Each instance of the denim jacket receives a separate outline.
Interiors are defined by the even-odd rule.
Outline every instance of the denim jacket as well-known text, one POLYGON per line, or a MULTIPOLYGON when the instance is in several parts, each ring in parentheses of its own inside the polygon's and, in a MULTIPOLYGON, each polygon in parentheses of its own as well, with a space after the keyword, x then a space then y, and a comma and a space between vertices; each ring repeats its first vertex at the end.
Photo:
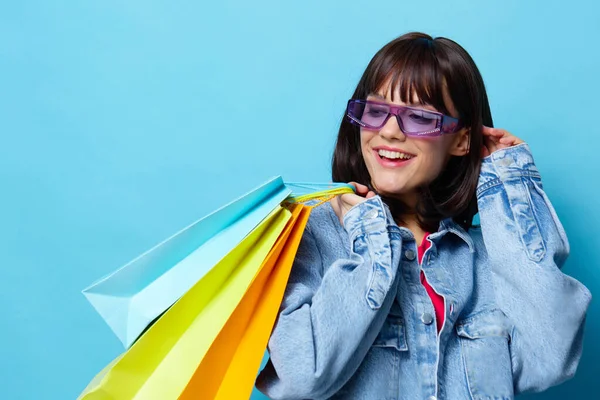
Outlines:
POLYGON ((256 387, 271 399, 366 399, 381 400, 404 399, 512 399, 516 394, 527 391, 541 391, 574 376, 581 355, 584 320, 592 296, 586 287, 560 270, 569 252, 569 244, 563 228, 542 187, 541 179, 527 143, 494 152, 483 160, 477 191, 481 226, 466 231, 451 219, 443 220, 438 231, 429 235, 430 246, 419 266, 415 238, 408 229, 396 225, 386 205, 378 195, 353 207, 345 216, 342 227, 329 202, 313 210, 300 245, 277 320, 269 341, 269 360, 256 381, 256 387), (437 332, 433 305, 420 280, 421 269, 432 287, 444 298, 445 318, 441 331, 437 332))

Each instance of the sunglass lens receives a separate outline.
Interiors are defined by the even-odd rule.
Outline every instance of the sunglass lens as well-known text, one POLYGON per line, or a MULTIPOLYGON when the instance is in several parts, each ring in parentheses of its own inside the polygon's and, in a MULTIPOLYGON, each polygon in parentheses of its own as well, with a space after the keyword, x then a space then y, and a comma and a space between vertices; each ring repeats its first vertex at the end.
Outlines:
POLYGON ((348 111, 349 115, 354 121, 367 128, 378 129, 382 127, 386 120, 389 114, 389 109, 386 105, 376 104, 368 102, 362 102, 354 101, 349 103, 348 111))
POLYGON ((402 129, 407 133, 421 134, 424 133, 432 132, 439 128, 439 125, 441 117, 437 114, 426 112, 428 111, 408 109, 399 114, 402 122, 402 129))

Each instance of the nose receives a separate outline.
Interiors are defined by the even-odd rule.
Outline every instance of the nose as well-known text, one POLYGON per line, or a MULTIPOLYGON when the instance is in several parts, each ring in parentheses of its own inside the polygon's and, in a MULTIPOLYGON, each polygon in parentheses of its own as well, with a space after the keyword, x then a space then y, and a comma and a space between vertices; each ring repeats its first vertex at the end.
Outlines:
POLYGON ((402 131, 400 127, 398 122, 397 117, 392 115, 388 120, 384 126, 380 129, 379 134, 382 137, 391 141, 395 140, 406 141, 406 136, 402 131))

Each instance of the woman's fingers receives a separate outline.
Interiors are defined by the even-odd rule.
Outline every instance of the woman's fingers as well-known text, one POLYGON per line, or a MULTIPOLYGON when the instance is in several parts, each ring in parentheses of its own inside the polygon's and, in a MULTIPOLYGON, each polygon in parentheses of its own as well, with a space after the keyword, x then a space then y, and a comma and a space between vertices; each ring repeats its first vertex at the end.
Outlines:
POLYGON ((516 137, 512 135, 508 136, 507 136, 500 139, 500 143, 507 145, 512 146, 522 143, 523 143, 523 141, 516 137))
POLYGON ((523 141, 509 132, 503 129, 493 128, 488 127, 484 126, 482 132, 484 136, 483 140, 485 149, 482 149, 482 156, 485 157, 498 150, 517 145, 523 143, 523 141))
POLYGON ((340 195, 340 199, 342 203, 342 207, 350 208, 359 203, 365 200, 365 197, 363 196, 358 195, 350 193, 346 193, 348 194, 344 194, 340 195))
POLYGON ((355 193, 360 196, 363 197, 369 198, 368 195, 371 191, 368 186, 355 182, 350 182, 348 183, 355 187, 355 193))
POLYGON ((496 128, 492 128, 484 126, 482 132, 484 136, 488 139, 495 140, 503 144, 509 144, 514 145, 519 144, 524 142, 514 135, 507 131, 503 129, 496 128))
POLYGON ((362 195, 363 196, 367 194, 369 190, 367 186, 361 184, 356 182, 349 182, 350 185, 354 186, 356 194, 362 195))
POLYGON ((367 186, 353 182, 349 182, 355 189, 357 193, 346 193, 334 197, 330 202, 334 211, 342 224, 345 215, 351 208, 360 203, 365 201, 370 198, 374 197, 376 193, 370 190, 367 186))
POLYGON ((493 128, 485 126, 483 126, 482 132, 484 136, 500 137, 504 135, 504 134, 503 130, 497 128, 493 128))

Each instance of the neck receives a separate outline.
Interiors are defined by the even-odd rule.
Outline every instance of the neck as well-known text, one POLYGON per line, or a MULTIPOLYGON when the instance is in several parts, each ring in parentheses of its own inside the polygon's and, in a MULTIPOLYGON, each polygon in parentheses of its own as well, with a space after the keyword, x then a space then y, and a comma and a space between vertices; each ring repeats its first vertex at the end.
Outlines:
POLYGON ((414 235, 417 246, 421 244, 424 238, 426 233, 420 226, 418 222, 417 215, 415 214, 408 214, 402 216, 402 221, 400 225, 410 230, 414 235))
POLYGON ((392 196, 390 197, 400 201, 402 205, 402 210, 398 210, 401 214, 399 219, 395 218, 398 225, 409 229, 414 236, 417 246, 421 244, 427 232, 421 228, 418 221, 418 217, 416 209, 419 199, 419 195, 417 191, 411 191, 413 192, 406 193, 401 196, 392 196))

